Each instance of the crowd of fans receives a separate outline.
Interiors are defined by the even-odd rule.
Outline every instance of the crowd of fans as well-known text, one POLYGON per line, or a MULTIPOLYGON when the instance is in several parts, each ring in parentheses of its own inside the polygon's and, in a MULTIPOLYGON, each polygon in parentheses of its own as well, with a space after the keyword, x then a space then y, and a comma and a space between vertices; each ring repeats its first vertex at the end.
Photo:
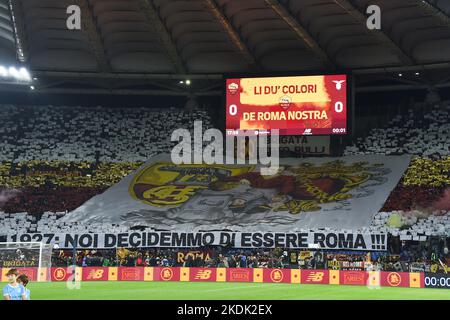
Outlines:
POLYGON ((66 106, 30 106, 0 105, 0 119, 2 123, 0 130, 0 161, 10 161, 19 162, 35 160, 51 161, 100 162, 106 163, 115 162, 132 162, 147 161, 152 154, 171 151, 173 144, 170 140, 172 132, 176 129, 183 128, 192 129, 194 120, 202 119, 204 128, 211 127, 211 121, 206 111, 184 111, 176 108, 162 109, 138 108, 78 107, 66 106))
MULTIPOLYGON (((182 111, 178 109, 161 110, 144 108, 98 108, 6 105, 0 108, 0 118, 3 125, 0 130, 0 235, 28 232, 52 233, 85 232, 128 232, 128 228, 120 225, 71 223, 65 223, 58 219, 117 182, 137 168, 153 154, 170 151, 173 145, 170 141, 171 132, 178 128, 190 128, 195 120, 202 119, 204 128, 212 127, 211 120, 205 111, 182 111)), ((363 154, 411 154, 415 156, 400 182, 391 194, 381 212, 375 214, 372 225, 355 231, 387 233, 401 241, 422 243, 431 236, 448 237, 450 233, 450 206, 432 209, 431 205, 445 198, 446 192, 450 193, 450 104, 429 109, 412 109, 405 115, 395 117, 386 128, 374 129, 364 138, 359 138, 354 145, 346 148, 344 155, 363 154)), ((113 251, 105 257, 102 250, 78 253, 76 260, 79 265, 168 265, 242 267, 284 267, 293 265, 308 268, 339 264, 339 256, 329 253, 325 254, 319 264, 317 256, 296 260, 294 264, 289 251, 287 255, 277 255, 270 252, 235 252, 219 253, 209 260, 190 255, 181 262, 170 253, 155 252, 151 249, 144 251, 130 251, 121 258, 117 258, 117 252, 113 251)), ((388 269, 402 261, 400 253, 370 259, 388 269)), ((358 267, 363 260, 352 254, 341 261, 352 264, 340 268, 358 267)), ((71 253, 53 258, 57 264, 74 263, 71 253)), ((410 263, 420 264, 424 258, 407 255, 410 263)))
POLYGON ((408 154, 440 159, 439 158, 450 155, 450 122, 450 104, 445 103, 434 106, 419 105, 419 107, 409 109, 407 114, 398 115, 384 127, 372 129, 369 134, 365 137, 358 138, 352 146, 347 147, 344 153, 345 155, 366 154, 384 154, 389 155, 408 154))
POLYGON ((98 187, 109 187, 119 181, 125 176, 129 174, 143 164, 143 162, 124 162, 116 163, 78 162, 60 161, 35 160, 17 163, 10 161, 5 161, 0 163, 0 186, 4 186, 10 188, 14 188, 52 186, 93 188, 98 187))
POLYGON ((203 128, 211 127, 211 119, 206 111, 185 111, 178 109, 125 108, 45 106, 24 106, 2 105, 0 109, 0 119, 2 123, 0 130, 0 210, 9 213, 25 212, 34 213, 69 211, 73 210, 95 195, 99 194, 139 167, 154 154, 170 152, 175 143, 170 141, 173 130, 183 128, 192 129, 195 120, 201 119, 203 128))
POLYGON ((7 162, 0 163, 0 209, 7 213, 23 212, 34 213, 70 211, 75 209, 94 196, 100 194, 107 188, 116 183, 141 165, 141 162, 112 163, 90 163, 86 162, 46 161, 35 160, 21 163, 7 162))
MULTIPOLYGON (((381 252, 326 250, 320 251, 281 249, 236 249, 219 247, 197 248, 150 248, 128 249, 124 248, 110 249, 80 250, 53 250, 51 265, 55 267, 66 267, 74 265, 81 267, 189 267, 232 268, 284 268, 348 270, 366 270, 424 272, 447 272, 450 265, 450 238, 433 238, 426 242, 408 241, 402 241, 397 237, 390 238, 391 246, 387 252, 381 252)), ((10 249, 0 248, 0 267, 37 267, 39 263, 39 249, 14 248, 10 249)))
POLYGON ((37 267, 39 264, 39 250, 22 248, 7 248, 0 245, 0 268, 7 268, 30 267, 37 267))
POLYGON ((60 267, 72 266, 75 262, 77 266, 90 266, 163 267, 259 268, 283 268, 353 270, 406 271, 441 272, 447 272, 446 266, 450 266, 450 256, 448 248, 450 244, 450 238, 433 238, 426 242, 408 241, 401 241, 398 237, 394 237, 390 240, 391 244, 388 252, 346 251, 335 251, 329 250, 317 251, 284 249, 280 248, 272 249, 243 249, 218 247, 198 248, 179 248, 175 249, 151 248, 127 249, 123 248, 113 249, 84 250, 76 251, 75 260, 73 250, 55 250, 53 254, 52 265, 60 267))

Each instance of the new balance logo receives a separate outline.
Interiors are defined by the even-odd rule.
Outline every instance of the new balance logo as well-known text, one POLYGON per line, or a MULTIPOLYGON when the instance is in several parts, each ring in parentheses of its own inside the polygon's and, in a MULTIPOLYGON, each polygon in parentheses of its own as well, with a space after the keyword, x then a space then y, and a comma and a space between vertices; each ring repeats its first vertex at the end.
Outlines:
POLYGON ((305 129, 304 133, 302 134, 305 135, 312 135, 312 129, 305 129))
POLYGON ((102 278, 104 271, 105 270, 99 269, 95 270, 90 271, 89 276, 88 274, 88 279, 98 279, 102 278))
POLYGON ((199 280, 206 280, 210 279, 212 271, 210 270, 201 270, 199 271, 198 271, 194 278, 194 279, 199 280))
POLYGON ((311 282, 320 282, 322 281, 324 277, 324 273, 322 272, 311 272, 308 276, 306 280, 306 281, 311 282))

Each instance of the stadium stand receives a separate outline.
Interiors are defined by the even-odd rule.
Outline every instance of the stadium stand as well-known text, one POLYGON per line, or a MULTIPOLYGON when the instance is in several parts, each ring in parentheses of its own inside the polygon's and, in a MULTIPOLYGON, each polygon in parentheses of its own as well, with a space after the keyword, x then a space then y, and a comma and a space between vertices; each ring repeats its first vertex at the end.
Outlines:
POLYGON ((344 155, 363 154, 384 154, 388 155, 401 154, 409 154, 427 157, 439 158, 450 155, 450 146, 448 142, 450 139, 450 104, 446 103, 434 106, 429 110, 419 110, 409 109, 406 115, 398 115, 383 128, 372 129, 366 138, 358 138, 355 144, 346 148, 344 155))
POLYGON ((203 119, 203 126, 207 128, 211 126, 211 122, 207 114, 203 111, 185 112, 178 109, 167 109, 163 110, 143 108, 104 108, 38 106, 15 106, 10 105, 1 107, 0 116, 4 124, 0 130, 2 138, 0 160, 18 162, 36 160, 50 161, 127 162, 146 161, 153 153, 168 152, 173 145, 170 141, 170 135, 175 128, 185 128, 187 124, 192 125, 195 119, 203 119))
MULTIPOLYGON (((429 272, 431 268, 442 269, 436 262, 437 259, 448 262, 450 258, 447 250, 442 249, 446 242, 437 240, 420 245, 409 242, 394 244, 395 248, 388 252, 326 251, 291 250, 287 249, 253 250, 229 249, 218 247, 201 248, 197 249, 176 248, 166 249, 162 248, 130 249, 120 248, 116 250, 83 250, 77 251, 75 259, 76 265, 83 266, 112 267, 116 266, 133 267, 194 267, 201 268, 206 267, 217 268, 285 268, 345 270, 354 270, 363 271, 368 270, 401 271, 413 272, 420 270, 429 272), (423 253, 429 250, 434 252, 434 257, 423 253)), ((66 267, 74 264, 73 250, 56 250, 52 264, 58 267, 66 267)))
MULTIPOLYGON (((136 109, 35 106, 17 106, 7 105, 0 109, 0 116, 5 125, 1 128, 0 203, 0 234, 43 233, 114 233, 129 232, 130 228, 122 225, 99 223, 67 223, 59 219, 92 197, 101 193, 140 166, 152 154, 168 152, 172 145, 167 139, 174 128, 183 127, 197 119, 202 119, 206 127, 212 127, 212 121, 207 112, 201 111, 187 112, 174 109, 167 111, 143 108, 136 109)), ((162 248, 77 250, 75 261, 78 266, 107 266, 216 267, 329 269, 350 270, 416 271, 439 272, 442 267, 437 261, 449 262, 450 210, 432 207, 449 189, 450 153, 447 144, 449 105, 445 104, 419 115, 410 111, 404 116, 396 116, 387 128, 373 129, 365 139, 358 139, 353 146, 347 147, 344 154, 411 154, 415 156, 399 184, 392 192, 381 212, 375 213, 371 226, 347 231, 389 234, 388 252, 366 252, 334 250, 329 251, 291 250, 279 248, 266 250, 245 250, 217 247, 190 249, 177 248, 167 249, 162 248)), ((74 264, 73 250, 54 250, 52 260, 54 267, 64 267, 74 264)), ((21 267, 23 252, 11 253, 2 259, 21 267)), ((327 228, 306 231, 344 231, 327 228)), ((142 227, 140 231, 152 232, 151 228, 142 227)), ((28 266, 37 259, 27 259, 28 266)))
MULTIPOLYGON (((0 108, 0 115, 4 126, 0 128, 2 140, 1 149, 2 163, 0 167, 1 205, 3 212, 28 212, 42 215, 38 224, 31 224, 24 215, 1 215, 2 229, 6 230, 19 221, 29 225, 31 231, 78 231, 78 226, 58 225, 57 217, 76 208, 95 195, 100 193, 140 166, 150 155, 169 151, 172 144, 167 139, 174 128, 183 127, 197 119, 202 119, 206 128, 211 126, 211 120, 205 111, 185 112, 174 109, 164 110, 140 108, 136 109, 35 106, 8 106, 0 108), (61 212, 54 215, 50 212, 61 212)), ((388 129, 374 129, 364 140, 358 139, 355 145, 347 148, 345 154, 375 153, 390 154, 404 153, 428 156, 435 159, 415 157, 403 178, 386 203, 383 212, 376 214, 370 230, 378 230, 396 235, 443 235, 450 229, 449 212, 440 210, 420 215, 431 203, 441 197, 449 184, 449 148, 445 142, 448 127, 449 105, 444 105, 419 116, 409 111, 405 118, 398 116, 390 123, 388 129), (416 131, 410 135, 413 126, 416 131)), ((93 231, 116 230, 114 226, 91 226, 80 226, 80 230, 86 228, 93 231)))
MULTIPOLYGON (((30 279, 33 297, 46 298, 178 298, 187 287, 187 298, 241 297, 254 299, 295 297, 297 289, 314 298, 403 298, 414 288, 450 288, 450 0, 0 0, 0 281, 6 285, 3 298, 25 298, 13 291, 15 272, 30 279), (257 160, 230 162, 214 149, 215 162, 208 161, 207 137, 203 136, 203 150, 191 144, 194 162, 178 162, 168 156, 179 141, 170 141, 175 129, 186 129, 193 134, 195 121, 202 121, 202 129, 217 128, 226 147, 238 130, 255 130, 258 146, 250 138, 244 152, 259 151, 257 160), (267 177, 262 153, 269 149, 276 172, 267 177), (275 128, 283 136, 276 152, 273 139, 260 139, 275 128), (291 283, 290 290, 276 289, 263 283, 291 283), (334 296, 316 293, 323 289, 302 284, 331 285, 322 290, 336 292, 334 296), (190 281, 218 288, 193 291, 190 281), (244 282, 259 283, 248 292, 244 282)), ((413 290, 416 298, 440 296, 436 290, 413 290)))
POLYGON ((1 142, 0 187, 3 197, 1 208, 7 212, 25 212, 34 213, 70 211, 78 207, 90 198, 102 192, 136 169, 154 154, 170 151, 173 144, 169 139, 174 128, 189 128, 196 119, 202 119, 204 128, 211 127, 211 120, 205 111, 193 111, 187 112, 176 109, 168 109, 164 110, 143 108, 103 108, 36 106, 20 106, 4 105, 0 111, 0 117, 4 125, 0 130, 1 142))

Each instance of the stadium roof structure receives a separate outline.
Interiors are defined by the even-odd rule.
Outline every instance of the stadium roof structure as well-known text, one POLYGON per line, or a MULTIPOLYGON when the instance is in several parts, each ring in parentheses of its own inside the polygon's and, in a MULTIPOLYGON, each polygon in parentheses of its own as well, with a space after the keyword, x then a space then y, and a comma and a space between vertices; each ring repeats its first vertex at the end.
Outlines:
POLYGON ((420 79, 396 79, 398 85, 444 85, 448 80, 442 71, 450 69, 450 0, 193 0, 0 0, 0 64, 24 63, 39 80, 41 90, 84 90, 86 85, 96 85, 98 92, 130 92, 134 90, 143 92, 185 94, 185 90, 177 86, 179 80, 196 79, 196 89, 199 94, 218 93, 218 82, 225 73, 263 73, 350 70, 356 74, 365 75, 368 82, 403 71, 419 72, 425 76, 420 79), (68 17, 67 8, 75 4, 81 8, 82 30, 68 30, 66 23, 68 17), (370 5, 378 5, 381 9, 381 30, 367 28, 366 8, 370 5), (144 80, 147 84, 144 88, 137 88, 144 80))

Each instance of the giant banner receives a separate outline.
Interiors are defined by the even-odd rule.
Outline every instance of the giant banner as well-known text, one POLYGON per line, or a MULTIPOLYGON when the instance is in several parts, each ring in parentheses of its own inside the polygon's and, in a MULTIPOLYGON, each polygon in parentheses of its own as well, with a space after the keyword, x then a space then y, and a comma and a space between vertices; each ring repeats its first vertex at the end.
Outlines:
POLYGON ((62 218, 66 222, 82 221, 86 223, 114 223, 128 226, 143 225, 159 230, 190 232, 218 230, 227 230, 237 232, 300 232, 315 228, 326 228, 354 230, 369 225, 375 213, 381 209, 389 194, 398 182, 410 161, 410 156, 351 156, 336 158, 327 158, 281 159, 278 173, 272 176, 261 176, 258 165, 204 165, 192 164, 176 165, 172 163, 168 155, 160 155, 153 158, 135 172, 125 178, 102 194, 92 198, 83 205, 62 218))
MULTIPOLYGON (((387 234, 349 233, 343 233, 318 231, 314 232, 282 233, 258 232, 253 233, 247 232, 199 232, 193 233, 171 232, 126 232, 117 234, 111 233, 85 233, 71 234, 59 233, 55 234, 51 233, 42 234, 41 233, 10 235, 8 240, 12 242, 20 242, 41 241, 47 244, 57 245, 61 248, 69 249, 74 247, 86 249, 91 248, 146 248, 153 247, 176 248, 196 248, 212 246, 229 246, 239 248, 267 248, 314 249, 335 249, 383 251, 387 249, 387 234)), ((194 250, 190 255, 197 257, 194 250)), ((186 257, 183 253, 177 257, 186 257)))

